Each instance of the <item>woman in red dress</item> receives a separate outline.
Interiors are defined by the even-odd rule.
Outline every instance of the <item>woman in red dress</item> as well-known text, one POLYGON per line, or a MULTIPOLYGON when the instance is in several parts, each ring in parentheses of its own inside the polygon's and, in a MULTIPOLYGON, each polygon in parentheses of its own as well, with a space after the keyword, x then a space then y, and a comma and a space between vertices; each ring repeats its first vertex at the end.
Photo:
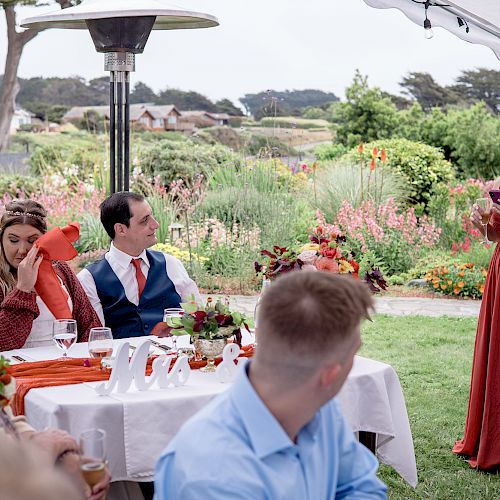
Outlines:
MULTIPOLYGON (((468 457, 470 465, 482 470, 495 470, 500 469, 500 245, 497 245, 490 263, 479 316, 475 344, 468 411, 463 439, 456 442, 453 449, 454 453, 468 457)), ((491 241, 496 242, 500 241, 500 208, 497 204, 492 207, 492 216, 487 227, 487 236, 491 241)), ((475 227, 484 232, 480 222, 482 213, 478 206, 474 205, 471 220, 475 227)))

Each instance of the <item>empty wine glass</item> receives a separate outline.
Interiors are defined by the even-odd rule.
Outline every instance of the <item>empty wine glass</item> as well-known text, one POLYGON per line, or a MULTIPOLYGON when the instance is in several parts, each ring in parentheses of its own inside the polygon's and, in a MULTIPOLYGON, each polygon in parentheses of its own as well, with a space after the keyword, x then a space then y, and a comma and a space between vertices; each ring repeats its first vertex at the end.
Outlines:
POLYGON ((76 320, 72 319, 59 319, 54 321, 53 326, 53 339, 57 347, 63 351, 62 358, 67 360, 67 352, 72 345, 76 342, 77 338, 77 324, 76 320))
MULTIPOLYGON (((164 310, 164 314, 163 321, 168 324, 168 320, 172 318, 179 318, 183 316, 184 312, 185 311, 181 308, 167 308, 165 309, 164 310)), ((173 348, 173 350, 177 351, 177 340, 175 335, 169 334, 172 338, 173 348)))
POLYGON ((80 436, 80 446, 81 458, 80 469, 85 482, 92 488, 101 481, 105 474, 106 458, 106 432, 101 429, 94 428, 82 432, 80 436))
POLYGON ((110 328, 106 327, 97 327, 95 328, 91 328, 89 335, 88 347, 90 356, 94 358, 102 359, 111 357, 113 350, 113 338, 112 333, 110 328))

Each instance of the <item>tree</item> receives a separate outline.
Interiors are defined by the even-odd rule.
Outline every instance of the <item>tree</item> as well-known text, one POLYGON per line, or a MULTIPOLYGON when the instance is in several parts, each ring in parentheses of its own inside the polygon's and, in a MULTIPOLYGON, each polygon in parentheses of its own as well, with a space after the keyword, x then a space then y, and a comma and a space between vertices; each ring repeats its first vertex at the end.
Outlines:
MULTIPOLYGON (((0 152, 6 148, 9 134, 11 121, 15 110, 15 102, 19 87, 17 79, 17 74, 22 53, 25 46, 40 33, 41 29, 31 29, 20 32, 16 31, 16 11, 15 9, 17 5, 37 5, 37 0, 0 0, 0 8, 3 8, 6 20, 8 45, 2 84, 0 92, 0 152)), ((62 8, 66 8, 78 3, 78 0, 54 0, 62 8)))
POLYGON ((218 113, 225 113, 232 116, 243 116, 243 113, 241 109, 234 105, 232 101, 228 99, 221 99, 215 103, 218 113))
POLYGON ((481 68, 474 70, 463 71, 461 75, 456 80, 456 84, 452 87, 457 92, 463 94, 469 101, 481 101, 485 102, 490 111, 494 113, 500 113, 500 71, 481 68))
POLYGON ((369 142, 373 140, 391 137, 398 124, 398 116, 396 107, 389 98, 383 97, 379 88, 369 88, 366 77, 357 70, 352 85, 346 89, 346 101, 334 106, 334 121, 336 125, 336 137, 338 142, 349 147, 353 147, 363 142, 369 142))
POLYGON ((167 88, 159 93, 155 100, 156 104, 170 105, 171 104, 175 105, 180 110, 200 110, 210 112, 217 112, 217 106, 205 96, 195 91, 184 91, 177 89, 169 89, 167 88))
POLYGON ((135 85, 130 95, 130 103, 134 104, 155 102, 157 97, 154 91, 147 85, 139 81, 135 85))
POLYGON ((447 87, 443 87, 436 82, 430 74, 419 72, 412 72, 403 78, 399 85, 403 88, 403 92, 418 101, 424 110, 429 111, 434 107, 445 107, 450 104, 456 104, 460 102, 460 97, 455 90, 447 87))

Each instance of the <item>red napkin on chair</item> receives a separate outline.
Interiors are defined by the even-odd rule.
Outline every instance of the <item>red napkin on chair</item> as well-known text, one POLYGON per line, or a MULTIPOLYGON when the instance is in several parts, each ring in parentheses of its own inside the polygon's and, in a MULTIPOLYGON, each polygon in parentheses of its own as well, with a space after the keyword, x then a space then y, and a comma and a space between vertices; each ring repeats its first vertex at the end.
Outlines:
POLYGON ((72 319, 72 313, 68 305, 68 295, 62 287, 59 279, 52 266, 52 261, 57 260, 69 261, 79 254, 71 244, 79 239, 80 231, 80 226, 78 222, 73 222, 63 228, 57 227, 52 229, 38 239, 34 244, 39 248, 38 255, 44 257, 39 268, 38 277, 35 286, 36 291, 56 319, 72 319))

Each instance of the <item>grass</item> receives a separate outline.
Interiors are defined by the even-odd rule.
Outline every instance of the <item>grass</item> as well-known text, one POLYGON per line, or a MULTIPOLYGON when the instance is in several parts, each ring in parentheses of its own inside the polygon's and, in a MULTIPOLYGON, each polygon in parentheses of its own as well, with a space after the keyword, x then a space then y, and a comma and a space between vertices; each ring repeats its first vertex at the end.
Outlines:
POLYGON ((363 346, 359 354, 391 364, 398 373, 405 396, 414 441, 419 483, 415 490, 408 485, 389 466, 381 466, 380 477, 389 485, 389 499, 489 499, 500 498, 500 474, 489 474, 475 471, 463 460, 450 452, 454 442, 462 437, 468 401, 471 368, 476 326, 476 318, 459 318, 397 317, 377 315, 372 323, 366 322, 363 327, 363 346))

